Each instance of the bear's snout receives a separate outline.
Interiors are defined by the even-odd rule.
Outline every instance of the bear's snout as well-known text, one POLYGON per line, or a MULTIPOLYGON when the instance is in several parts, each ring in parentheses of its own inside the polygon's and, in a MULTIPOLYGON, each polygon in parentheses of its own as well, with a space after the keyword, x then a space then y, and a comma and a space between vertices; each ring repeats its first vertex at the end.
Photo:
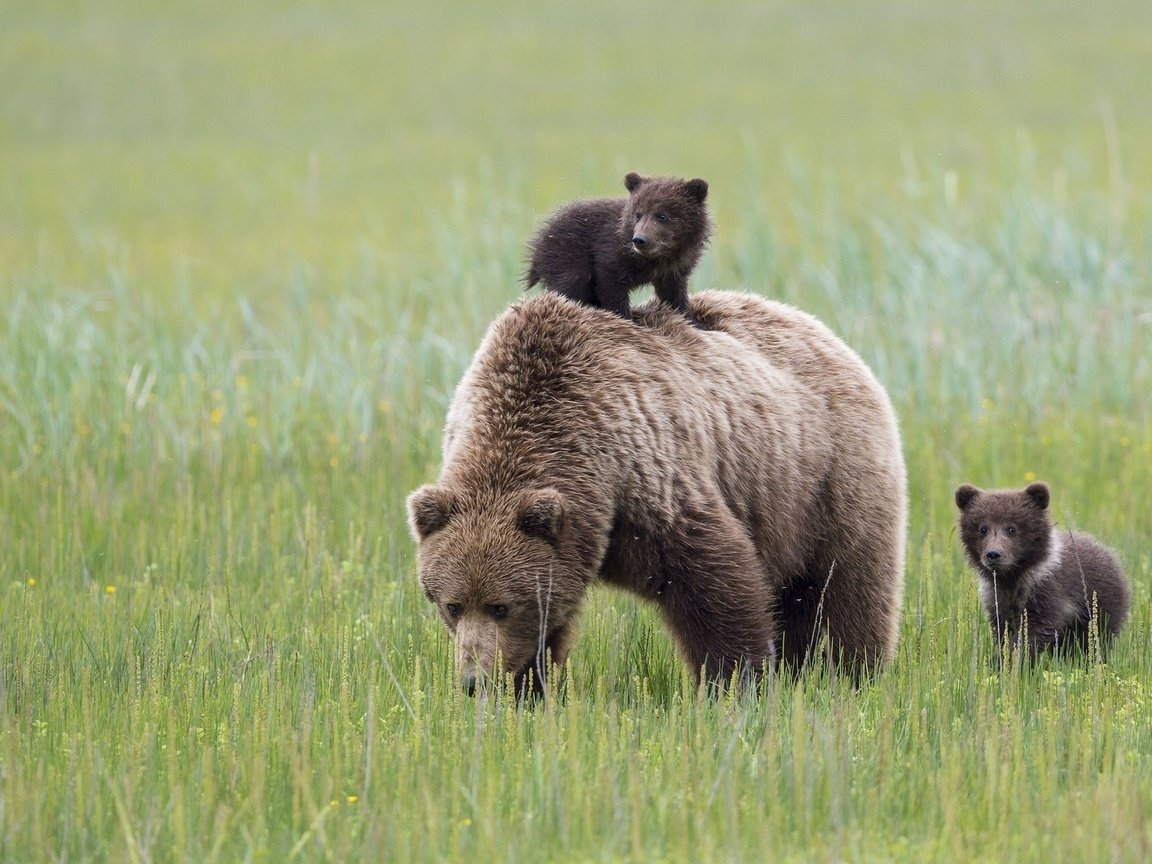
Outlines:
POLYGON ((986 551, 984 556, 986 561, 991 564, 997 563, 1002 557, 1002 553, 996 549, 990 549, 986 551))
POLYGON ((633 235, 632 242, 634 248, 638 251, 642 250, 647 243, 648 242, 646 237, 640 234, 633 235))
POLYGON ((497 634, 492 623, 483 621, 479 616, 465 614, 457 625, 455 637, 457 673, 462 690, 469 695, 474 695, 495 672, 497 649, 497 634))

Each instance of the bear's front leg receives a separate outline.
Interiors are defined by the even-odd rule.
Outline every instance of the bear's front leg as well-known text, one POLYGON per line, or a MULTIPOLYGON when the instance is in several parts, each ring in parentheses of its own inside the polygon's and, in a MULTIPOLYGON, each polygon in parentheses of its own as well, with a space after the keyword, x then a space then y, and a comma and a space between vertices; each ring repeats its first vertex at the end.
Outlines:
POLYGON ((739 681, 752 681, 775 663, 774 628, 771 593, 752 544, 743 527, 718 497, 711 506, 685 507, 666 541, 660 548, 660 585, 656 598, 665 619, 693 672, 711 684, 725 685, 736 672, 739 681))
POLYGON ((569 622, 552 630, 541 643, 539 653, 515 677, 515 685, 518 699, 543 698, 554 685, 552 674, 554 669, 557 676, 562 675, 574 636, 574 625, 569 622))
POLYGON ((687 277, 665 276, 653 281, 656 297, 662 302, 684 315, 692 325, 700 329, 705 329, 690 309, 688 298, 687 277))
POLYGON ((1071 621, 1064 621, 1057 615, 1039 612, 1034 615, 1029 615, 1027 635, 1030 660, 1034 661, 1044 654, 1072 649, 1084 649, 1088 646, 1087 629, 1075 627, 1075 618, 1071 621))

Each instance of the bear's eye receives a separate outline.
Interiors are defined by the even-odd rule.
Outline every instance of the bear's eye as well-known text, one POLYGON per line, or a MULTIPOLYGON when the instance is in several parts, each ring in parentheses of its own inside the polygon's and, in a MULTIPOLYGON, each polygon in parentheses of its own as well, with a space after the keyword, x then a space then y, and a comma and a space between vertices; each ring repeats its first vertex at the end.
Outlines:
POLYGON ((982 525, 978 528, 980 536, 986 536, 988 532, 988 528, 986 525, 982 525))
POLYGON ((493 619, 500 620, 506 617, 508 613, 508 607, 504 604, 493 604, 488 606, 488 612, 493 619))
POLYGON ((1015 536, 1017 532, 1016 526, 1011 525, 1006 527, 1006 532, 1008 536, 1015 536))
POLYGON ((640 211, 636 211, 634 214, 634 220, 638 222, 642 217, 642 213, 640 211))
POLYGON ((656 214, 656 218, 659 222, 664 223, 669 222, 670 218, 669 214, 665 212, 659 212, 656 214))
POLYGON ((461 612, 461 605, 454 603, 445 603, 445 608, 451 618, 456 618, 460 616, 461 612))

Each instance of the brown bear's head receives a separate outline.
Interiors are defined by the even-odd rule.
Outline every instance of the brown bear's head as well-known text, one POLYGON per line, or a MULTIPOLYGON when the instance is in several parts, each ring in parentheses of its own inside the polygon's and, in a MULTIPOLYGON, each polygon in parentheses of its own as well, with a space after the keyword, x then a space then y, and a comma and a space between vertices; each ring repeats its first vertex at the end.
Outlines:
POLYGON ((519 694, 542 693, 548 661, 563 665, 568 650, 569 630, 584 595, 587 581, 577 557, 571 554, 570 532, 563 495, 549 487, 507 492, 486 491, 466 495, 442 486, 423 485, 408 498, 409 523, 418 547, 418 574, 428 600, 434 604, 454 638, 457 672, 461 686, 469 695, 511 673, 519 694))
POLYGON ((1050 550, 1052 528, 1048 508, 1050 494, 1048 485, 1036 481, 1022 490, 981 490, 969 484, 960 485, 955 492, 955 499, 959 512, 958 524, 962 543, 969 561, 981 573, 994 576, 1011 583, 1024 572, 1045 560, 1050 550))
POLYGON ((625 178, 625 185, 631 195, 622 215, 622 228, 631 240, 633 252, 644 258, 659 258, 677 254, 687 248, 699 246, 706 241, 711 229, 705 206, 709 184, 702 179, 683 180, 676 178, 646 178, 631 172, 625 178))

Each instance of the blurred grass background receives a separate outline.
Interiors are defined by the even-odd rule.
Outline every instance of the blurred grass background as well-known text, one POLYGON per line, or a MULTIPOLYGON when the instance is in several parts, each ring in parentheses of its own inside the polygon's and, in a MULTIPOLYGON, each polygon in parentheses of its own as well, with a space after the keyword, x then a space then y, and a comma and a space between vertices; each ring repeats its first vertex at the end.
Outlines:
POLYGON ((1152 384, 1149 189, 1152 178, 1152 6, 1120 1, 1102 9, 1068 2, 660 4, 461 3, 183 4, 122 1, 0 5, 0 859, 5 860, 746 860, 1046 860, 1147 860, 1152 850, 1151 554, 1152 384), (906 623, 900 657, 875 684, 856 692, 817 673, 757 700, 699 701, 654 616, 625 596, 594 591, 572 662, 567 702, 538 712, 464 700, 453 690, 449 642, 415 585, 401 502, 408 491, 435 476, 446 399, 491 318, 520 295, 521 246, 540 218, 565 199, 620 193, 627 170, 707 177, 718 232, 693 285, 754 290, 818 313, 867 359, 890 390, 903 424, 911 497, 906 623), (1137 588, 1134 617, 1107 666, 1047 662, 1038 669, 1000 671, 951 527, 955 484, 1020 485, 1036 476, 1053 483, 1056 514, 1117 547, 1137 588))
POLYGON ((6 177, 0 196, 3 255, 8 270, 25 270, 42 256, 69 257, 82 242, 127 244, 139 273, 167 288, 183 273, 203 292, 279 292, 285 261, 307 261, 340 281, 365 246, 395 278, 436 273, 437 221, 458 206, 457 196, 486 180, 485 201, 471 203, 470 219, 511 207, 508 229, 517 238, 560 199, 617 192, 626 170, 703 175, 713 182, 720 264, 730 259, 741 211, 755 201, 783 228, 798 174, 815 203, 862 215, 906 206, 952 171, 960 201, 994 201, 1014 182, 1026 152, 1038 184, 1055 199, 1102 193, 1122 217, 1146 213, 1150 162, 1141 156, 1152 132, 1152 100, 1145 83, 1150 12, 1142 1, 1110 4, 1107 15, 1078 3, 867 3, 863 2, 666 4, 455 3, 183 4, 123 1, 13 5, 4 16, 0 137, 6 177))

